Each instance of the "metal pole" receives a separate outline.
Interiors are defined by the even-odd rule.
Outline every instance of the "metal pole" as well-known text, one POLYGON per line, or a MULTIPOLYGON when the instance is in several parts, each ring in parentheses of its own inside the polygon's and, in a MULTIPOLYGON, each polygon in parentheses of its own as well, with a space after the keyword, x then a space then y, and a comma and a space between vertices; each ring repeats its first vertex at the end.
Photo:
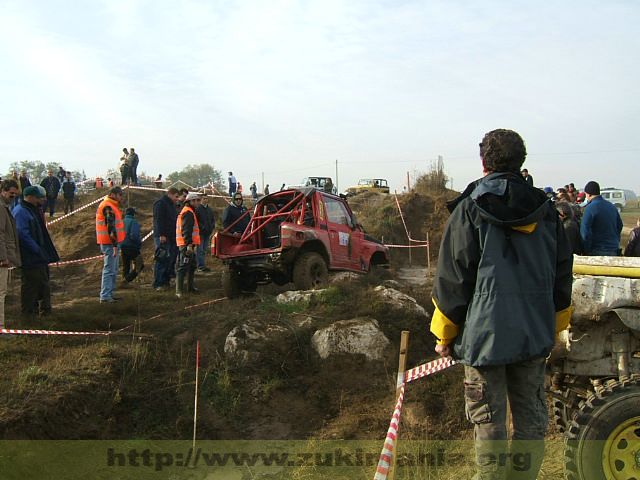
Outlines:
POLYGON ((411 192, 410 191, 410 178, 408 170, 407 172, 407 193, 411 192))
POLYGON ((427 245, 426 249, 427 255, 427 266, 429 276, 431 274, 430 259, 430 246, 429 237, 429 233, 427 230, 427 245))
POLYGON ((409 246, 408 250, 409 262, 409 266, 412 266, 412 256, 411 239, 410 241, 411 236, 411 232, 408 232, 409 238, 409 246))
MULTIPOLYGON (((405 375, 410 333, 409 331, 403 330, 401 333, 401 338, 399 356, 399 362, 396 387, 396 395, 395 393, 396 402, 399 397, 401 388, 404 382, 404 377, 405 375)), ((398 450, 399 440, 399 434, 396 438, 396 442, 393 456, 392 456, 389 468, 388 477, 387 475, 388 480, 394 480, 395 470, 395 464, 398 450)))
POLYGON ((262 177, 262 192, 264 192, 265 185, 264 176, 264 172, 261 173, 262 177))

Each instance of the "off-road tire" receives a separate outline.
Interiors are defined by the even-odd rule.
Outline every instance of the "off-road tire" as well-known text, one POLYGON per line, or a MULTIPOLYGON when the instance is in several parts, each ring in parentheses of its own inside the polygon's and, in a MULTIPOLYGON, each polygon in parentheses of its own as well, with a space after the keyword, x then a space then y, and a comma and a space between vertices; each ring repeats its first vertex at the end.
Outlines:
POLYGON ((234 298, 239 296, 241 292, 241 280, 240 273, 236 270, 230 267, 224 269, 222 275, 222 286, 224 295, 229 298, 234 298))
POLYGON ((565 381, 566 388, 556 392, 564 397, 564 401, 554 397, 552 400, 553 422, 558 432, 563 433, 567 432, 570 426, 571 421, 577 412, 580 404, 581 399, 575 391, 568 387, 573 384, 578 383, 578 377, 572 377, 565 381))
POLYGON ((629 480, 639 477, 634 473, 627 473, 638 467, 640 460, 637 446, 640 442, 640 375, 635 374, 623 381, 611 380, 581 403, 579 411, 573 420, 567 433, 565 448, 565 473, 567 480, 629 480), (623 432, 615 433, 618 428, 625 425, 623 432), (610 474, 605 473, 607 465, 610 469, 610 474), (607 458, 602 457, 606 452, 607 458))
POLYGON ((293 282, 297 290, 308 290, 320 288, 327 284, 328 278, 328 271, 326 263, 323 257, 319 254, 315 252, 305 252, 298 257, 294 265, 293 272, 293 282))

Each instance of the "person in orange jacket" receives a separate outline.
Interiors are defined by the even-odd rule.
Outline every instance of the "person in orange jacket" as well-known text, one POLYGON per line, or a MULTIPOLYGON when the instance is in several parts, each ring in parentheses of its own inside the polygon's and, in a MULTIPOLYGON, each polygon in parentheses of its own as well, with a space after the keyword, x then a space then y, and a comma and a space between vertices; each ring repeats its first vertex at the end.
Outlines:
POLYGON ((125 240, 125 232, 123 216, 120 207, 123 196, 123 192, 121 187, 116 186, 110 189, 108 194, 99 205, 96 214, 96 232, 97 242, 104 257, 100 297, 100 303, 112 303, 119 299, 112 295, 114 293, 118 269, 120 244, 125 240))
POLYGON ((183 296, 185 274, 187 277, 187 289, 189 293, 197 293, 198 291, 194 286, 194 278, 196 267, 196 251, 201 242, 199 222, 195 211, 201 201, 201 197, 199 193, 192 192, 187 194, 181 211, 177 218, 176 225, 176 241, 179 251, 176 281, 176 295, 179 299, 183 296))

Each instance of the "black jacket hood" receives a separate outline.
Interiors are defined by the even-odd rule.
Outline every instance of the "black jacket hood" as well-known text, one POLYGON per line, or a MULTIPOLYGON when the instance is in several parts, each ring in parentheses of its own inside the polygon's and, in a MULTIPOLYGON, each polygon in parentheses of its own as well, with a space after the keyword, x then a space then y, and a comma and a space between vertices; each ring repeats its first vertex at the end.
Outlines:
POLYGON ((526 182, 519 174, 508 172, 496 172, 470 183, 461 195, 447 204, 448 209, 452 211, 461 202, 468 197, 478 206, 481 215, 487 222, 505 227, 522 226, 531 224, 540 220, 549 206, 546 194, 540 190, 530 186, 526 182))

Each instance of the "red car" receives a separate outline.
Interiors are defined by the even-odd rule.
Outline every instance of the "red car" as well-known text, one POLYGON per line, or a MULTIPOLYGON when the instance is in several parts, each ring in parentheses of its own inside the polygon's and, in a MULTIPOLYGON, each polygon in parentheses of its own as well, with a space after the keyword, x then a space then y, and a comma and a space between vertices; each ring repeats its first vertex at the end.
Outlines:
MULTIPOLYGON (((223 275, 223 286, 225 294, 229 297, 237 296, 241 291, 255 291, 258 284, 275 283, 281 286, 292 281, 297 289, 306 290, 322 286, 326 283, 329 270, 342 271, 367 272, 376 266, 389 267, 389 252, 386 246, 367 235, 357 222, 346 201, 341 197, 311 188, 295 188, 277 192, 262 198, 256 205, 248 225, 242 234, 230 233, 235 223, 214 235, 212 246, 212 254, 224 261, 227 266, 223 275)), ((236 223, 251 214, 247 212, 236 223)))

